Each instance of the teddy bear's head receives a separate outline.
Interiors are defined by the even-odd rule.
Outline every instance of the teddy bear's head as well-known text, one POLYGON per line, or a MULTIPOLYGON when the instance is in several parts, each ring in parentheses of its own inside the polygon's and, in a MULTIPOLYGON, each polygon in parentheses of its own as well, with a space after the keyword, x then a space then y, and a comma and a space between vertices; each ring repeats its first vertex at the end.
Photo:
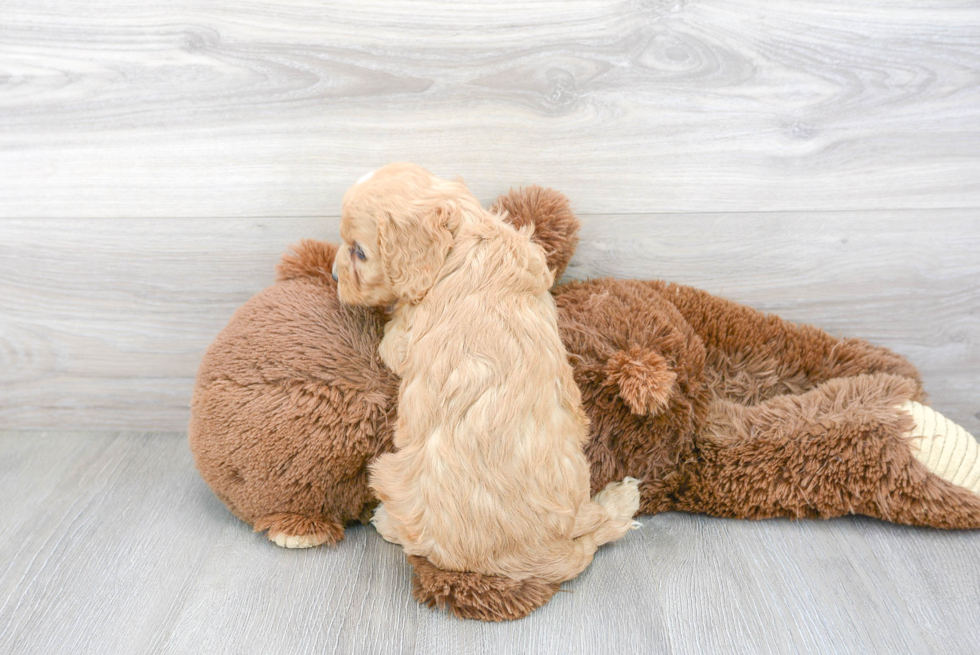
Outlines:
POLYGON ((257 294, 239 309, 208 350, 200 367, 192 405, 190 442, 200 474, 232 512, 284 546, 307 546, 338 541, 347 522, 366 518, 374 501, 367 486, 367 465, 377 454, 390 450, 398 381, 377 356, 377 345, 383 333, 384 316, 377 311, 340 304, 331 271, 336 245, 309 240, 297 244, 278 266, 277 284, 257 294))

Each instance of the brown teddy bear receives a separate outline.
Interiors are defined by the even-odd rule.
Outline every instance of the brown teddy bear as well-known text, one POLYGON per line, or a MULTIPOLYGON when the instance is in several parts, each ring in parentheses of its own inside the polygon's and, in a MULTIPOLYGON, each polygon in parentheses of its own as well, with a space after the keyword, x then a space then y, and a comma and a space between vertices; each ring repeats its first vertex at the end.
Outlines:
MULTIPOLYGON (((592 426, 586 451, 592 466, 592 493, 628 475, 642 480, 641 515, 673 510, 742 518, 823 518, 860 513, 896 523, 947 528, 980 528, 980 459, 974 438, 927 407, 917 370, 902 357, 858 339, 836 339, 814 327, 796 325, 691 288, 657 281, 600 279, 555 286, 560 328, 592 426)), ((277 282, 242 306, 206 352, 196 380, 189 431, 191 448, 202 477, 232 512, 282 547, 309 547, 341 540, 347 523, 367 520, 375 503, 367 484, 367 464, 376 456, 391 449, 398 381, 376 355, 385 319, 383 312, 341 305, 330 273, 336 246, 304 240, 279 263, 277 282)), ((464 617, 491 620, 520 618, 547 601, 559 587, 553 584, 438 570, 424 559, 413 557, 415 597, 464 617)), ((502 196, 496 203, 515 225, 532 223, 558 280, 577 246, 578 221, 559 192, 533 187, 502 196)))

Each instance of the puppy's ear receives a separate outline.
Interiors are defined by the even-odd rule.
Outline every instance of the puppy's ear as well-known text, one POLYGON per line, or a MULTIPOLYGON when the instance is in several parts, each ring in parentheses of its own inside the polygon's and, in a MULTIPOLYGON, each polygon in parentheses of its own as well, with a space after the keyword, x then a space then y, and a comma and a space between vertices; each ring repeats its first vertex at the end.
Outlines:
POLYGON ((418 302, 434 283, 454 240, 454 234, 458 228, 461 210, 457 204, 443 198, 422 202, 413 216, 396 217, 387 212, 380 219, 378 228, 381 261, 392 287, 399 299, 405 302, 418 302))

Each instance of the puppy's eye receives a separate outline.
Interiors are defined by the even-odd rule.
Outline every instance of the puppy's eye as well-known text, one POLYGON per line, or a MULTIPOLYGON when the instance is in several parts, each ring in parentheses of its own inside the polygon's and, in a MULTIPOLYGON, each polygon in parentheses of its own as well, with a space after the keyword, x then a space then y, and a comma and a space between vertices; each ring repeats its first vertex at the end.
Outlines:
POLYGON ((362 261, 366 261, 366 255, 362 248, 359 244, 355 242, 352 247, 351 251, 356 257, 362 261))

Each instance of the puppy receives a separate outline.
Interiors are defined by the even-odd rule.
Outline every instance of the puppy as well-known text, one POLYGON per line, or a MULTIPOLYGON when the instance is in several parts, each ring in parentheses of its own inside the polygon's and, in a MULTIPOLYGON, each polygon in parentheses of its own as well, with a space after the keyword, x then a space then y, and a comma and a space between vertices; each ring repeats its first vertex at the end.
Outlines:
POLYGON ((638 524, 631 520, 639 505, 638 481, 628 478, 589 499, 589 468, 583 450, 588 424, 558 330, 556 306, 548 291, 554 281, 541 248, 530 241, 530 230, 517 231, 483 208, 463 183, 440 179, 414 164, 392 164, 369 174, 348 190, 343 199, 340 248, 333 267, 340 298, 345 303, 393 308, 378 354, 401 378, 398 421, 394 438, 395 453, 380 456, 371 467, 370 485, 381 501, 372 521, 384 539, 402 545, 407 554, 425 556, 438 568, 523 579, 533 577, 556 583, 576 577, 591 561, 598 546, 619 538, 638 524))

